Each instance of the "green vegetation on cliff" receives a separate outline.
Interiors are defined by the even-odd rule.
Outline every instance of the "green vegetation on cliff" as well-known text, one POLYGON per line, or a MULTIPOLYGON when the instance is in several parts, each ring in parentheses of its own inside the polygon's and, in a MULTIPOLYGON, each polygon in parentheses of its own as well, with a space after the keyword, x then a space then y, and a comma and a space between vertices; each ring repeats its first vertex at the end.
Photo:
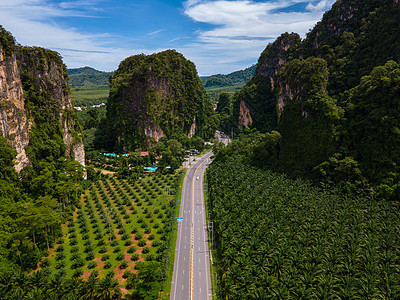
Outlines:
POLYGON ((295 34, 284 33, 262 53, 258 62, 255 75, 240 92, 235 94, 231 121, 223 124, 230 124, 236 132, 244 126, 264 132, 275 130, 279 131, 281 138, 277 148, 279 155, 278 169, 292 174, 312 176, 316 179, 330 185, 338 184, 347 188, 358 189, 362 186, 367 190, 371 184, 375 191, 388 199, 400 199, 399 180, 399 158, 395 150, 400 147, 397 130, 400 126, 398 115, 398 108, 400 103, 398 73, 400 58, 400 40, 396 38, 400 29, 400 4, 394 0, 368 1, 340 0, 335 3, 303 41, 295 34), (348 173, 345 177, 344 170, 348 173))
POLYGON ((11 33, 7 31, 0 25, 0 44, 4 51, 6 56, 9 56, 13 54, 16 49, 15 40, 11 33))
POLYGON ((213 129, 209 127, 207 122, 212 110, 203 87, 198 77, 196 69, 193 63, 187 60, 180 54, 173 50, 168 50, 163 52, 147 56, 143 55, 132 56, 121 62, 112 79, 110 94, 107 103, 107 114, 105 131, 106 139, 101 146, 107 149, 131 150, 147 147, 152 143, 152 138, 156 139, 164 135, 170 136, 174 133, 180 133, 189 134, 194 128, 196 135, 203 137, 209 137, 213 135, 213 129))

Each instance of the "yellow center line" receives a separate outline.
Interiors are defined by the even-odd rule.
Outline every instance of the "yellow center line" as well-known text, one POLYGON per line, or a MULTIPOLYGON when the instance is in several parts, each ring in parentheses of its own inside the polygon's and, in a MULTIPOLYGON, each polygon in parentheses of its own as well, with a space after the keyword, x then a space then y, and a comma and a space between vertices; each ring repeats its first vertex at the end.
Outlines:
POLYGON ((193 283, 194 263, 194 186, 196 175, 197 172, 201 165, 206 162, 206 158, 204 161, 200 163, 198 167, 195 169, 194 174, 192 181, 191 205, 191 235, 190 256, 190 288, 189 299, 192 300, 193 298, 193 283))

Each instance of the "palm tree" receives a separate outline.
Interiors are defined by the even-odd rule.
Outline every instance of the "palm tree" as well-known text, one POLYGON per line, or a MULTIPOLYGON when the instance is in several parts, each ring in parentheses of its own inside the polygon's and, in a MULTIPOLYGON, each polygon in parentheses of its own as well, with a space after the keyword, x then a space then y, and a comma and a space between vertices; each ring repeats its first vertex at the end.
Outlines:
POLYGON ((96 298, 97 299, 102 299, 106 300, 111 299, 117 299, 121 297, 121 292, 118 286, 118 282, 107 276, 104 279, 100 280, 97 291, 96 298))
POLYGON ((85 292, 83 296, 83 299, 89 299, 87 300, 94 299, 95 299, 97 295, 97 291, 99 288, 99 280, 97 277, 97 276, 96 272, 92 272, 88 279, 87 284, 86 282, 85 292))

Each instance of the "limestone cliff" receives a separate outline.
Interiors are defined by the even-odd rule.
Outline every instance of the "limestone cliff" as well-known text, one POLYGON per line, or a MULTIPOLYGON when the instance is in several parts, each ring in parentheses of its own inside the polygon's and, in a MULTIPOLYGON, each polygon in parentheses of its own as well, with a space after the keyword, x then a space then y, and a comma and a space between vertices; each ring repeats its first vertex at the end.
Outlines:
POLYGON ((296 46, 299 46, 301 42, 300 36, 295 33, 284 33, 275 41, 267 46, 265 50, 262 53, 260 57, 256 68, 255 75, 267 77, 271 82, 271 86, 273 90, 274 88, 276 79, 279 72, 284 65, 292 58, 291 55, 296 46))
POLYGON ((278 74, 281 69, 292 57, 301 42, 299 35, 294 33, 284 33, 273 43, 269 44, 263 52, 260 57, 256 68, 255 75, 236 96, 234 106, 234 118, 239 127, 255 127, 262 131, 274 130, 276 128, 277 114, 277 107, 275 93, 275 89, 277 86, 277 80, 278 74))
POLYGON ((15 169, 19 171, 39 157, 49 155, 56 157, 55 153, 49 153, 42 149, 38 151, 35 145, 44 141, 44 135, 50 140, 59 138, 62 144, 60 148, 64 153, 59 154, 68 156, 73 155, 78 162, 84 165, 85 161, 84 150, 78 122, 72 107, 68 84, 68 77, 65 66, 57 53, 46 49, 16 46, 12 36, 1 27, 0 29, 0 131, 10 145, 18 152, 15 169), (46 132, 45 127, 46 122, 51 124, 53 130, 46 132), (14 46, 10 52, 10 44, 14 46), (43 136, 39 137, 38 131, 43 136))
POLYGON ((149 147, 161 137, 170 135, 175 132, 183 133, 191 137, 196 134, 202 136, 207 117, 212 109, 193 63, 187 60, 180 54, 173 50, 169 50, 148 56, 142 55, 131 56, 123 61, 111 79, 111 87, 110 94, 107 104, 107 124, 106 133, 108 144, 104 145, 104 148, 126 151, 149 147))
POLYGON ((17 163, 15 167, 17 171, 28 165, 29 161, 25 152, 25 148, 29 143, 29 134, 30 122, 27 117, 25 111, 23 92, 19 69, 17 65, 15 52, 10 56, 6 56, 6 51, 0 44, 0 128, 1 133, 7 140, 10 145, 16 150, 18 154, 16 158, 17 163))

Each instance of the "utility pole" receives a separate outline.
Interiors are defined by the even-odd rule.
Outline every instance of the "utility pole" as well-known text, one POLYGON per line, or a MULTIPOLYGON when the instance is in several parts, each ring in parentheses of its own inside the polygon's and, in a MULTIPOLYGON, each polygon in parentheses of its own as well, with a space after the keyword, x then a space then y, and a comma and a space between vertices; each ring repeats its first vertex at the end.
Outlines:
POLYGON ((208 224, 208 231, 210 232, 211 242, 211 249, 213 249, 214 241, 214 234, 213 225, 213 221, 209 221, 208 224))

